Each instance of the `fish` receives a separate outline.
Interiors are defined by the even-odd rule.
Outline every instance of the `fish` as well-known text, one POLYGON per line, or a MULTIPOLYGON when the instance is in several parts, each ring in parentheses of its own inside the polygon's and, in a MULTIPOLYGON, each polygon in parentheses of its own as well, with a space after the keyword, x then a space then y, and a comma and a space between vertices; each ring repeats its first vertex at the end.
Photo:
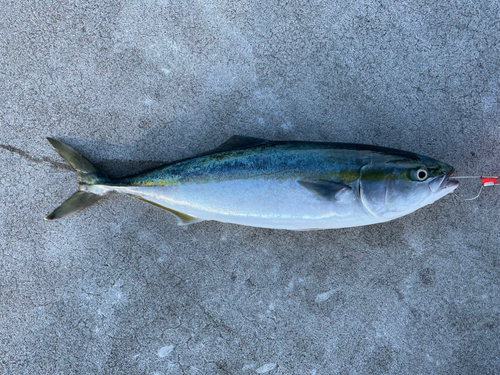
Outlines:
POLYGON ((402 217, 432 203, 454 191, 460 184, 450 178, 454 171, 452 166, 429 157, 406 151, 371 145, 340 143, 293 141, 276 141, 244 136, 234 136, 213 150, 169 163, 155 169, 113 180, 71 147, 53 138, 46 138, 64 160, 78 172, 78 191, 47 216, 46 220, 61 219, 87 208, 109 193, 125 194, 164 209, 176 216, 181 226, 209 220, 255 227, 304 231, 353 227, 382 223, 402 217))

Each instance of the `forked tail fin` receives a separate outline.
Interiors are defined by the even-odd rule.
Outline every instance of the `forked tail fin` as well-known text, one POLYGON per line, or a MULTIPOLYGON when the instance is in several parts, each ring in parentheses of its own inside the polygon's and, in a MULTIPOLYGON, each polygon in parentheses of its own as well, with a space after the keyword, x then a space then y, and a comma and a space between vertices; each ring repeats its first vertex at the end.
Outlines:
MULTIPOLYGON (((72 148, 52 138, 46 138, 66 162, 72 166, 77 172, 79 186, 82 185, 91 185, 109 182, 109 178, 101 171, 97 168, 87 159, 78 153, 72 148)), ((55 220, 72 215, 90 206, 99 200, 103 196, 84 191, 78 191, 64 202, 45 218, 45 220, 55 220)))

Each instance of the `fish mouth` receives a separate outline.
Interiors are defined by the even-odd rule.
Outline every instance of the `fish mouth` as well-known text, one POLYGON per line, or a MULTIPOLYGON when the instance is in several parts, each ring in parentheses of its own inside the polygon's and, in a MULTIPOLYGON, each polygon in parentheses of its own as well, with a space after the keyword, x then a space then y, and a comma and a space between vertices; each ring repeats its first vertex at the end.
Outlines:
POLYGON ((440 176, 436 177, 431 181, 429 183, 429 187, 431 191, 435 193, 444 190, 449 190, 449 192, 453 191, 459 186, 459 182, 455 180, 450 179, 451 175, 456 171, 452 168, 451 171, 440 176))

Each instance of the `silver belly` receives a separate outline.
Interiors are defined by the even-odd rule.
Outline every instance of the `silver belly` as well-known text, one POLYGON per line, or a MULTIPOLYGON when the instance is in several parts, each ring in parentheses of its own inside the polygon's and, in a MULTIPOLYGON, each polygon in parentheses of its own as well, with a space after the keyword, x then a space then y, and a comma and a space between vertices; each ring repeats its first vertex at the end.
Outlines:
POLYGON ((106 187, 118 192, 132 195, 155 203, 161 206, 181 212, 205 220, 214 220, 224 222, 257 227, 298 230, 340 228, 373 224, 387 221, 376 217, 366 209, 357 195, 355 186, 351 189, 337 195, 336 200, 322 200, 303 187, 295 180, 263 180, 236 180, 198 184, 181 184, 174 186, 146 186, 106 187))

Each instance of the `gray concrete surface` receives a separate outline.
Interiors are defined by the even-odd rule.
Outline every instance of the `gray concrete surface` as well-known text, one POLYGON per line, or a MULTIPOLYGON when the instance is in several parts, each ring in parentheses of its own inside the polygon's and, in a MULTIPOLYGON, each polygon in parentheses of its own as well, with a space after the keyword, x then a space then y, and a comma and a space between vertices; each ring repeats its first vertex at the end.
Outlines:
MULTIPOLYGON (((500 282, 499 188, 487 188, 478 200, 467 202, 452 196, 397 221, 370 227, 314 232, 291 232, 258 229, 208 222, 180 228, 170 213, 124 196, 111 196, 83 213, 59 222, 44 222, 42 218, 76 190, 76 178, 44 138, 51 135, 73 146, 115 177, 210 149, 235 134, 279 140, 313 140, 370 143, 418 152, 454 164, 459 174, 500 173, 500 29, 498 1, 320 1, 316 2, 188 1, 0 1, 0 374, 500 374, 500 282)), ((472 197, 479 186, 469 182, 459 192, 472 197)))

